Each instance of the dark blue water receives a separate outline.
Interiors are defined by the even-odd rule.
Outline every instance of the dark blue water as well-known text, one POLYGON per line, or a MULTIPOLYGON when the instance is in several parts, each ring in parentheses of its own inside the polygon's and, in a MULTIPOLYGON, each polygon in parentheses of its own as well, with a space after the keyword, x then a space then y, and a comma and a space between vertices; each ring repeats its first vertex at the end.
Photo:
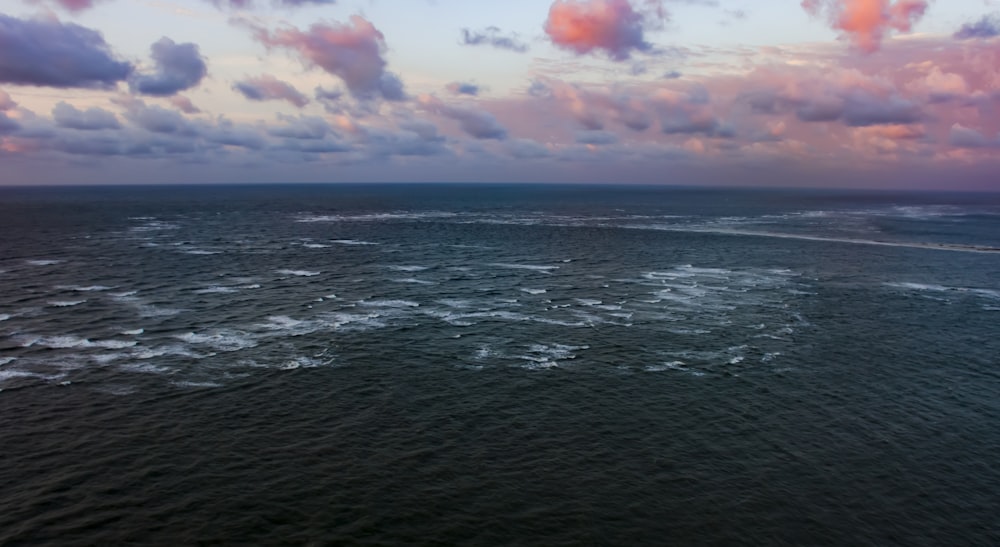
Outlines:
POLYGON ((0 544, 593 544, 988 545, 1000 543, 1000 428, 1000 196, 564 186, 376 185, 21 189, 0 189, 0 544))

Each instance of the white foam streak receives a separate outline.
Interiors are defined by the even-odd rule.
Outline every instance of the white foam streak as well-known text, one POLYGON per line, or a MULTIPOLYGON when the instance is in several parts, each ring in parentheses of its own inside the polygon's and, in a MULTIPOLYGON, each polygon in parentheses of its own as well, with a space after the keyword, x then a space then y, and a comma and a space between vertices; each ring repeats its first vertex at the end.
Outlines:
POLYGON ((509 269, 513 269, 534 271, 546 273, 550 273, 555 270, 559 269, 559 266, 536 265, 524 264, 500 263, 492 263, 491 266, 509 269))
POLYGON ((276 270, 279 275, 291 276, 306 277, 312 277, 320 275, 322 272, 317 271, 299 270, 284 269, 276 270))

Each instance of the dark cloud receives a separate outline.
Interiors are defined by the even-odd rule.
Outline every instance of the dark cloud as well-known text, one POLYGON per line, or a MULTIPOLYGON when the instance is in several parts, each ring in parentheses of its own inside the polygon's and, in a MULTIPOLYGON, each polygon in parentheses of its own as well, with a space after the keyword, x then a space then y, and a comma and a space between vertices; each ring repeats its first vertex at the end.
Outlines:
POLYGON ((682 77, 682 73, 678 71, 674 70, 670 71, 663 75, 663 78, 669 80, 678 79, 682 77))
POLYGON ((270 75, 265 74, 258 77, 249 78, 234 84, 233 89, 239 92, 246 98, 253 101, 284 100, 300 108, 309 103, 309 99, 291 85, 270 75))
POLYGON ((479 31, 475 31, 465 28, 461 29, 462 39, 461 43, 464 45, 474 46, 485 45, 500 49, 523 53, 528 51, 528 46, 517 38, 517 34, 511 34, 505 37, 499 27, 491 26, 479 31))
POLYGON ((116 60, 99 32, 74 24, 63 24, 54 20, 24 20, 0 14, 0 82, 24 85, 44 86, 60 88, 111 88, 118 82, 126 80, 132 71, 132 66, 125 62, 116 60))
POLYGON ((464 95, 477 96, 480 92, 480 87, 474 84, 461 82, 453 82, 446 86, 448 91, 456 95, 464 95))
POLYGON ((382 55, 386 47, 384 36, 367 20, 360 16, 352 16, 349 24, 314 24, 305 32, 293 27, 270 32, 266 29, 251 25, 256 39, 268 48, 284 48, 296 52, 304 64, 318 66, 327 72, 340 78, 354 97, 364 100, 380 97, 394 102, 406 99, 402 81, 395 75, 386 71, 386 62, 382 55))
POLYGON ((993 13, 995 14, 985 15, 979 20, 975 22, 965 24, 954 34, 954 38, 961 40, 980 38, 990 38, 1000 36, 1000 13, 993 13))
POLYGON ((52 112, 54 120, 59 127, 81 130, 121 129, 121 126, 116 116, 111 112, 95 107, 82 111, 67 103, 61 101, 54 108, 52 112))
POLYGON ((651 0, 644 2, 646 9, 638 10, 627 0, 556 0, 551 6, 544 30, 555 45, 581 55, 597 51, 604 51, 615 61, 627 60, 633 52, 649 52, 654 48, 644 37, 645 32, 662 23, 667 17, 661 1, 651 0))
POLYGON ((141 94, 155 96, 169 96, 198 85, 207 73, 207 67, 197 45, 192 43, 177 44, 168 38, 164 37, 151 46, 151 55, 157 67, 155 73, 146 75, 136 74, 130 81, 130 86, 133 91, 141 94))

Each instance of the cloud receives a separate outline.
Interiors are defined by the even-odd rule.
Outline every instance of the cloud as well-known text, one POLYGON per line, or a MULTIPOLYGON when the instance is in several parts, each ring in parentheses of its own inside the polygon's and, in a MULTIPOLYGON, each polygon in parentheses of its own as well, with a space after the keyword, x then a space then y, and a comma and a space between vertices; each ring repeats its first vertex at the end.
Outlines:
POLYGON ((2 90, 0 90, 0 112, 1 112, 13 109, 17 107, 17 103, 13 101, 9 94, 2 90))
POLYGON ((202 111, 194 105, 187 97, 176 95, 169 98, 169 102, 177 109, 187 114, 196 114, 202 111))
POLYGON ((397 76, 386 71, 386 62, 382 55, 386 47, 384 36, 365 18, 354 15, 348 24, 330 24, 316 23, 305 32, 293 27, 277 30, 272 33, 262 28, 252 26, 256 39, 268 48, 284 48, 296 52, 304 64, 318 66, 327 72, 341 79, 354 97, 364 100, 379 97, 392 101, 400 101, 406 98, 402 83, 397 76))
POLYGON ((430 111, 458 121, 463 131, 476 139, 488 139, 503 140, 507 138, 507 131, 491 113, 485 111, 447 105, 435 97, 424 95, 419 98, 419 103, 430 111))
POLYGON ((279 119, 285 122, 285 125, 269 129, 268 133, 273 136, 290 139, 303 140, 319 140, 324 138, 333 131, 324 119, 312 116, 307 116, 293 117, 285 115, 279 115, 279 119))
POLYGON ((950 128, 949 137, 949 143, 953 146, 961 148, 990 148, 1000 146, 1000 139, 991 140, 979 132, 973 129, 965 127, 957 123, 950 128))
POLYGON ((615 144, 620 141, 615 134, 607 131, 595 130, 591 130, 587 131, 581 131, 576 133, 575 141, 580 144, 597 145, 602 145, 615 144))
POLYGON ((171 135, 196 136, 198 132, 194 125, 176 111, 154 106, 146 105, 143 101, 129 97, 122 99, 113 99, 113 102, 126 108, 125 117, 133 124, 150 132, 171 135))
POLYGON ((474 84, 462 82, 454 82, 447 85, 446 89, 453 94, 458 95, 464 95, 477 96, 481 90, 481 88, 474 84))
POLYGON ((846 97, 842 117, 846 125, 853 127, 861 127, 888 124, 910 124, 920 122, 924 117, 919 105, 906 99, 896 96, 886 98, 874 96, 863 92, 856 91, 851 93, 846 97))
MULTIPOLYGON (((295 8, 312 5, 331 5, 336 3, 336 0, 272 0, 271 4, 280 7, 288 7, 295 8)), ((218 6, 221 5, 227 5, 234 9, 243 10, 256 8, 258 4, 253 0, 206 0, 218 6)))
POLYGON ((62 88, 111 88, 118 82, 126 80, 132 71, 132 65, 114 58, 102 36, 99 32, 74 24, 64 24, 55 20, 24 20, 0 14, 0 82, 5 83, 62 88))
POLYGON ((966 23, 954 34, 954 38, 961 40, 980 38, 990 38, 1000 36, 1000 13, 991 14, 983 16, 980 20, 972 23, 966 23))
POLYGON ((516 34, 505 36, 501 34, 501 29, 494 26, 490 26, 483 30, 477 31, 472 31, 466 28, 461 29, 462 39, 462 44, 472 46, 487 45, 496 48, 522 53, 527 52, 529 48, 526 44, 522 42, 518 39, 516 34))
POLYGON ((151 55, 157 67, 156 73, 147 75, 136 74, 130 81, 130 86, 133 91, 143 95, 160 96, 169 96, 198 85, 207 73, 207 67, 197 45, 192 43, 177 44, 167 37, 163 37, 151 46, 151 55))
POLYGON ((98 0, 52 0, 61 7, 71 12, 80 12, 92 8, 98 0))
POLYGON ((506 150, 512 156, 518 159, 536 159, 551 157, 550 151, 543 145, 531 139, 513 139, 507 142, 506 150))
POLYGON ((10 119, 4 112, 0 112, 0 134, 9 133, 13 133, 21 128, 20 124, 14 120, 10 119))
POLYGON ((54 108, 52 112, 54 120, 58 126, 71 129, 84 130, 119 129, 121 126, 116 116, 111 112, 98 108, 89 108, 84 112, 65 102, 61 101, 54 108))
POLYGON ((927 0, 803 0, 801 5, 810 14, 817 17, 825 17, 834 29, 843 32, 862 52, 871 53, 879 49, 884 38, 893 30, 901 32, 909 32, 914 24, 923 16, 928 6, 927 0))
POLYGON ((653 1, 651 11, 644 12, 636 11, 628 0, 556 0, 551 6, 544 30, 555 45, 582 55, 598 50, 606 52, 613 60, 620 61, 628 59, 633 51, 649 52, 653 46, 644 39, 644 32, 666 17, 661 4, 653 1))
POLYGON ((233 88, 246 98, 253 101, 284 100, 300 108, 309 103, 309 99, 291 85, 270 75, 265 74, 258 77, 248 78, 234 84, 233 88))

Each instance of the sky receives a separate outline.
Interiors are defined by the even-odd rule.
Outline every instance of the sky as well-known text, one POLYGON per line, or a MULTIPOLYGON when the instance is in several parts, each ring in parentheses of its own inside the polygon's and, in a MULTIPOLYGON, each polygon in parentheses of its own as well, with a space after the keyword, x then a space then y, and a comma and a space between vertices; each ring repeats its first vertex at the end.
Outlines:
POLYGON ((1000 0, 396 0, 0 0, 0 185, 301 182, 572 182, 1000 191, 1000 0))

